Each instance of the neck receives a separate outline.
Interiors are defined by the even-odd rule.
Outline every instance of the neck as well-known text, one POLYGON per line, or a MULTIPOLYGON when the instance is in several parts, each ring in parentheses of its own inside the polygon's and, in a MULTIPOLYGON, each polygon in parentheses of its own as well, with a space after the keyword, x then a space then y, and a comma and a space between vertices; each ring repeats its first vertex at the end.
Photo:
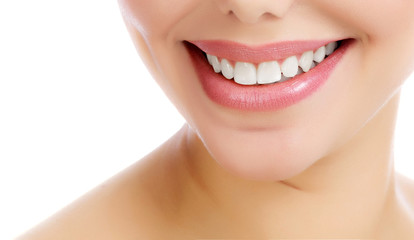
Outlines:
POLYGON ((204 196, 215 209, 219 209, 222 218, 234 223, 238 228, 234 231, 239 235, 257 237, 314 237, 371 238, 376 232, 390 199, 394 193, 393 144, 393 134, 397 112, 399 95, 397 94, 351 139, 337 150, 317 162, 299 175, 287 180, 278 182, 266 182, 252 181, 240 178, 231 174, 217 164, 208 153, 203 144, 193 131, 187 127, 183 129, 182 139, 185 146, 184 166, 186 171, 204 196))

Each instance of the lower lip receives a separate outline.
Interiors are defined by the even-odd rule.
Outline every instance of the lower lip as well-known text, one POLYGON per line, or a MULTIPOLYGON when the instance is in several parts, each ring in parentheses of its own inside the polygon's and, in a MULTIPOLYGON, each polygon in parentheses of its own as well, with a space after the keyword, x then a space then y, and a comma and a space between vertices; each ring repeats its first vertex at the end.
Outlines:
POLYGON ((246 111, 273 111, 289 107, 307 98, 319 90, 327 81, 335 68, 341 60, 353 42, 352 40, 344 40, 338 49, 322 62, 308 72, 299 75, 285 82, 263 85, 246 86, 235 83, 234 80, 229 80, 220 74, 216 73, 208 63, 202 51, 195 46, 186 42, 186 46, 190 55, 199 79, 206 94, 210 99, 218 104, 229 108, 246 111))

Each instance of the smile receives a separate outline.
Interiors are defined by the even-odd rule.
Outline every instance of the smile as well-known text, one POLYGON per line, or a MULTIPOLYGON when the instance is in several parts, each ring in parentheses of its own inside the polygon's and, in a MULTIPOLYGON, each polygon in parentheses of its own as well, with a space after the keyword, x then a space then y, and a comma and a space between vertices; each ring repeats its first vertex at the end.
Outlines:
POLYGON ((328 56, 334 52, 340 44, 340 42, 332 42, 315 50, 306 51, 299 56, 294 55, 283 59, 276 60, 258 63, 241 62, 237 62, 211 55, 206 53, 206 57, 209 63, 213 68, 216 73, 222 73, 223 76, 228 79, 233 79, 237 83, 243 85, 269 84, 273 83, 286 81, 302 73, 307 72, 318 65, 320 63, 328 56))
POLYGON ((353 40, 344 40, 342 41, 306 41, 284 42, 253 47, 226 41, 201 41, 185 42, 200 81, 208 97, 215 102, 224 106, 241 110, 256 111, 276 110, 290 106, 302 100, 316 92, 327 80, 336 66, 340 61, 348 48, 352 44, 353 40))

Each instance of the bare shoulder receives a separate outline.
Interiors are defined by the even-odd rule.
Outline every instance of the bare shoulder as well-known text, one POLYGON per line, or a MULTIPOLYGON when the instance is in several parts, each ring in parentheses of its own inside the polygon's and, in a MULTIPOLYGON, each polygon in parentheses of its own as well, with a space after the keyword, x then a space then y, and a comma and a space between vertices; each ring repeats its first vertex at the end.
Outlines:
POLYGON ((146 157, 94 189, 67 207, 17 239, 20 240, 75 239, 79 240, 86 239, 157 239, 153 234, 167 231, 168 225, 165 217, 169 210, 164 208, 163 199, 172 199, 161 196, 174 189, 174 181, 167 180, 168 175, 162 172, 169 168, 166 164, 166 155, 171 156, 166 150, 165 144, 146 157))
POLYGON ((412 179, 406 176, 399 174, 398 177, 399 187, 400 185, 401 190, 409 203, 412 203, 413 210, 414 208, 414 179, 412 179))
POLYGON ((412 239, 412 236, 414 236, 414 218, 413 220, 414 212, 414 183, 413 179, 411 179, 403 175, 399 174, 397 176, 397 192, 396 199, 398 206, 395 210, 394 215, 390 217, 393 219, 393 223, 391 223, 395 225, 395 233, 399 233, 402 235, 397 237, 399 239, 412 239))

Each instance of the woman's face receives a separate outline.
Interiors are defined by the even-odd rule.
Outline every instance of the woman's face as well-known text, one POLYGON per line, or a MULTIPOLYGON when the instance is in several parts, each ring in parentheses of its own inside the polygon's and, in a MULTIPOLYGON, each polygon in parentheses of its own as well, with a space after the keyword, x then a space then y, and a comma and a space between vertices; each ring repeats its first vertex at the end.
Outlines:
POLYGON ((414 1, 404 0, 351 0, 343 1, 321 0, 257 0, 119 0, 122 11, 133 39, 141 56, 156 80, 203 142, 211 155, 221 166, 243 177, 256 179, 281 180, 295 176, 317 161, 328 156, 351 139, 398 91, 404 80, 414 67, 414 1), (308 71, 312 58, 310 52, 321 61, 322 46, 335 41, 341 41, 338 49, 314 68, 308 71), (283 82, 257 85, 257 81, 278 81, 280 77, 294 75, 301 67, 305 72, 283 82), (215 73, 201 50, 218 58, 211 57, 217 71, 222 66, 222 73, 215 73), (235 78, 228 80, 222 74, 235 78))

